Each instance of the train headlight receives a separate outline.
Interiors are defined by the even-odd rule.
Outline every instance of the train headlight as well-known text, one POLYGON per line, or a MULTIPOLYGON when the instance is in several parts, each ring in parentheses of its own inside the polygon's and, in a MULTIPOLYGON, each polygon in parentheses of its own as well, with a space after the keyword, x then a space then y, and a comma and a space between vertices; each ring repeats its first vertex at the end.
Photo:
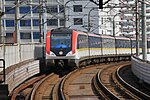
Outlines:
POLYGON ((62 55, 64 53, 61 51, 59 51, 59 55, 62 55))
POLYGON ((57 56, 52 52, 50 52, 51 57, 52 56, 57 56))

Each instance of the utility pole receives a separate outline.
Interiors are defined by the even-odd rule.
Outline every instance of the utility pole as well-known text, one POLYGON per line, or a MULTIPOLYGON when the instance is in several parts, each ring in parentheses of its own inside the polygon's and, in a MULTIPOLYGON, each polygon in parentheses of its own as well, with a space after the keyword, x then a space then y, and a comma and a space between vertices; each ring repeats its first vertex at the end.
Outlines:
POLYGON ((19 9, 18 4, 19 6, 19 1, 17 0, 15 0, 15 7, 16 5, 15 10, 16 10, 15 17, 15 30, 17 38, 18 47, 19 55, 19 61, 21 61, 21 50, 20 41, 20 37, 19 26, 18 21, 19 23, 19 9))
POLYGON ((147 60, 147 36, 146 31, 147 33, 146 28, 146 7, 145 0, 142 0, 142 7, 141 5, 142 9, 141 7, 142 17, 142 48, 143 60, 147 60))
POLYGON ((135 5, 136 3, 136 22, 135 20, 136 24, 135 22, 136 26, 136 56, 139 56, 139 43, 140 37, 139 24, 140 19, 139 18, 139 0, 136 0, 135 5))
POLYGON ((4 43, 3 44, 5 43, 5 39, 3 31, 2 18, 4 14, 2 7, 2 2, 4 1, 1 0, 0 3, 0 43, 4 43))
MULTIPOLYGON (((44 19, 44 22, 46 20, 46 15, 42 13, 46 13, 45 11, 47 10, 45 9, 45 1, 44 0, 39 0, 39 4, 40 6, 39 6, 39 32, 40 32, 40 42, 42 47, 41 47, 41 50, 42 50, 42 59, 44 59, 45 56, 44 56, 44 34, 43 34, 42 28, 43 28, 43 20, 42 19, 44 19), (44 16, 44 18, 43 17, 44 16)), ((46 30, 45 27, 47 27, 44 25, 44 31, 46 35, 46 30)), ((45 23, 44 23, 45 24, 45 23)))
MULTIPOLYGON (((44 34, 43 32, 43 39, 44 37, 43 42, 45 42, 46 36, 45 38, 47 31, 47 25, 46 21, 47 23, 46 12, 47 12, 46 9, 46 4, 47 0, 44 0, 43 3, 43 12, 44 10, 43 15, 43 22, 44 20, 43 25, 44 23, 43 27, 44 31, 43 30, 44 34)), ((43 44, 44 46, 44 43, 43 44)))
POLYGON ((15 6, 16 4, 15 10, 16 8, 15 12, 16 10, 15 17, 15 30, 17 38, 17 43, 20 44, 20 38, 19 27, 19 23, 18 25, 19 19, 18 21, 19 17, 19 9, 18 4, 19 6, 19 1, 17 0, 15 0, 15 6))
POLYGON ((40 43, 42 43, 43 39, 42 28, 42 13, 43 11, 41 2, 42 3, 43 3, 42 0, 39 0, 39 6, 40 4, 39 9, 39 27, 40 37, 40 41, 39 39, 40 43))

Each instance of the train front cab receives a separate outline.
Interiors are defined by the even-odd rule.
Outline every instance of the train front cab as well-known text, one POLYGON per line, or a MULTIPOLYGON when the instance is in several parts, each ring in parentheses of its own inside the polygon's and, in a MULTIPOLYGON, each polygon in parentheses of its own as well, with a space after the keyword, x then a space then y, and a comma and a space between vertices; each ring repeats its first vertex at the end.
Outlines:
POLYGON ((77 33, 71 30, 53 30, 55 31, 48 32, 46 36, 46 63, 49 68, 50 69, 54 67, 70 67, 77 66, 77 61, 75 59, 76 46, 77 40, 77 33))

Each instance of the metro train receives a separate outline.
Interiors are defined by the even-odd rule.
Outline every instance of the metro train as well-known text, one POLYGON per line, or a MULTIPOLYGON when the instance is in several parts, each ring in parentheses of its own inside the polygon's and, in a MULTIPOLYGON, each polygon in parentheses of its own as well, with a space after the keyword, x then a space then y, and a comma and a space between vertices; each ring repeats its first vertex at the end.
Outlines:
MULTIPOLYGON (((62 28, 58 28, 56 29, 52 29, 52 30, 47 32, 46 37, 46 62, 47 66, 51 67, 58 66, 62 67, 66 66, 71 68, 74 67, 78 67, 90 64, 91 63, 97 63, 105 61, 119 60, 128 59, 131 55, 131 54, 135 53, 136 43, 135 38, 119 37, 118 35, 117 37, 102 35, 98 34, 94 34, 78 31, 74 29, 62 28)), ((150 47, 150 41, 148 41, 148 47, 150 47)), ((141 46, 141 41, 140 43, 140 48, 141 46)))

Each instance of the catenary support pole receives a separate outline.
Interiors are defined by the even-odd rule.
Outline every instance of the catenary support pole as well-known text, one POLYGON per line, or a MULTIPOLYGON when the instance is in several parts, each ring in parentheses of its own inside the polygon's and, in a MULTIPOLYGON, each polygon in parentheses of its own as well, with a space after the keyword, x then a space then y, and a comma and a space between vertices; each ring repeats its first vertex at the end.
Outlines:
POLYGON ((15 7, 16 11, 15 16, 15 30, 17 38, 18 48, 19 53, 18 51, 19 54, 19 61, 21 61, 21 49, 20 42, 20 38, 19 25, 19 9, 18 4, 19 6, 19 0, 15 0, 16 9, 15 7))
POLYGON ((140 37, 139 24, 140 19, 139 18, 139 0, 136 0, 135 5, 136 3, 136 24, 135 22, 136 26, 136 56, 139 56, 139 43, 140 37))
POLYGON ((145 0, 141 0, 144 1, 142 3, 142 7, 141 5, 142 9, 141 7, 142 17, 142 48, 143 60, 147 60, 147 41, 146 28, 146 6, 145 2, 144 4, 145 0))

